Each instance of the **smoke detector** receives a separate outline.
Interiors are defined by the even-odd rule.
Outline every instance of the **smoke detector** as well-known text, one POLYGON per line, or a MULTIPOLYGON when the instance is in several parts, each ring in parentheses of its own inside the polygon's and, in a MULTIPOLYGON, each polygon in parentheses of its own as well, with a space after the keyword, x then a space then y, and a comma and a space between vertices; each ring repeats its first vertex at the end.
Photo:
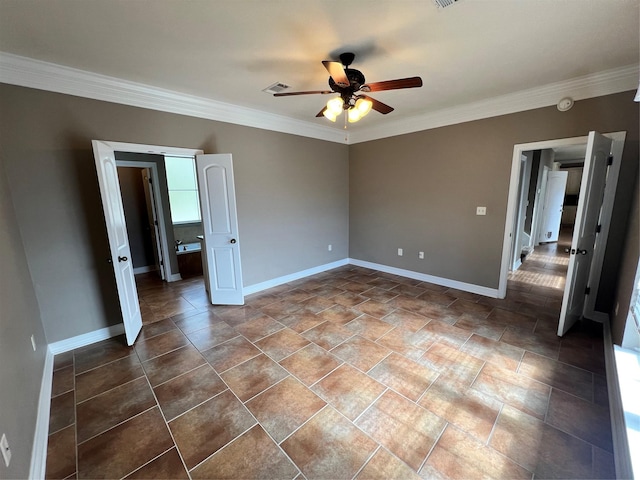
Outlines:
POLYGON ((459 1, 460 0, 434 0, 434 3, 440 8, 445 8, 453 5, 459 1))
POLYGON ((281 82, 277 82, 261 90, 264 92, 271 94, 279 93, 285 90, 290 88, 290 86, 285 84, 281 82))

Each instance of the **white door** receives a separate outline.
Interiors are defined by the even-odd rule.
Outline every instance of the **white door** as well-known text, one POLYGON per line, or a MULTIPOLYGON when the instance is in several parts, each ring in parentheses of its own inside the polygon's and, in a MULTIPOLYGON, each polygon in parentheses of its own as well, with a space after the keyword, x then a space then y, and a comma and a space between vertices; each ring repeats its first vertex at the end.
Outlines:
POLYGON ((608 160, 611 150, 612 140, 594 132, 589 133, 583 175, 581 183, 570 256, 558 330, 558 335, 563 336, 584 313, 586 290, 588 283, 597 231, 598 221, 604 197, 608 160))
POLYGON ((545 198, 542 216, 542 221, 538 241, 541 242, 554 242, 558 240, 563 208, 568 172, 564 171, 550 171, 547 176, 547 181, 545 193, 545 198))
POLYGON ((152 186, 151 170, 148 167, 141 170, 143 182, 147 211, 149 223, 148 227, 151 235, 152 246, 154 250, 154 258, 162 280, 165 280, 165 272, 163 266, 164 265, 160 240, 159 224, 155 198, 152 186))
POLYGON ((142 319, 134 276, 129 243, 120 188, 114 151, 111 147, 102 142, 94 140, 92 142, 100 191, 104 213, 111 256, 111 261, 114 268, 116 282, 124 326, 128 345, 133 345, 142 327, 142 319))
POLYGON ((211 304, 242 305, 244 301, 240 255, 240 242, 238 231, 235 192, 232 161, 231 154, 196 155, 197 176, 204 234, 203 251, 203 259, 206 263, 205 274, 211 304))

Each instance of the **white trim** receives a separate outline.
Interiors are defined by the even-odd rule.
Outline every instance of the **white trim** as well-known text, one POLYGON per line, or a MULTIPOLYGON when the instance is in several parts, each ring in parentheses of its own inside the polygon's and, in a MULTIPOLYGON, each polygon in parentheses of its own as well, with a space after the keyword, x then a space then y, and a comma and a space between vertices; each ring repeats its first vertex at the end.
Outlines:
POLYGON ((494 298, 498 298, 498 290, 496 289, 468 283, 417 272, 365 261, 354 259, 349 259, 349 263, 355 265, 405 277, 443 286, 494 298))
POLYGON ((124 326, 123 322, 118 324, 114 325, 83 334, 63 340, 49 344, 49 348, 52 354, 55 355, 66 352, 104 340, 123 334, 124 334, 124 326))
POLYGON ((176 274, 171 273, 167 278, 167 282, 174 282, 182 280, 181 274, 179 273, 174 273, 176 274))
POLYGON ((147 266, 137 267, 133 269, 134 275, 151 272, 156 271, 157 271, 157 267, 154 265, 149 265, 147 266))
POLYGON ((54 354, 49 347, 47 347, 39 396, 37 410, 37 416, 32 450, 31 455, 29 475, 29 479, 45 479, 47 452, 49 423, 54 361, 54 354))
POLYGON ((320 125, 258 110, 230 104, 103 75, 11 54, 0 52, 0 82, 87 98, 178 114, 309 137, 339 143, 345 143, 344 131, 324 125, 320 125))
POLYGON ((567 96, 579 100, 637 89, 638 63, 492 98, 418 115, 402 117, 358 130, 346 132, 340 127, 322 125, 177 92, 7 53, 0 52, 0 82, 10 84, 121 104, 241 125, 292 134, 334 142, 352 144, 517 112, 556 105, 559 99, 567 96))
POLYGON ((406 116, 394 121, 389 121, 361 130, 352 131, 349 135, 349 144, 353 144, 456 124, 545 107, 557 105, 559 99, 569 96, 575 101, 637 89, 639 64, 634 64, 592 74, 483 100, 414 116, 406 116))
POLYGON ((293 281, 332 269, 349 264, 349 259, 344 259, 322 265, 276 278, 263 282, 249 286, 243 287, 243 294, 246 296, 293 281))
POLYGON ((608 319, 603 325, 605 362, 606 376, 613 447, 616 478, 634 478, 630 455, 623 404, 620 390, 618 373, 616 368, 615 347, 613 343, 608 319))

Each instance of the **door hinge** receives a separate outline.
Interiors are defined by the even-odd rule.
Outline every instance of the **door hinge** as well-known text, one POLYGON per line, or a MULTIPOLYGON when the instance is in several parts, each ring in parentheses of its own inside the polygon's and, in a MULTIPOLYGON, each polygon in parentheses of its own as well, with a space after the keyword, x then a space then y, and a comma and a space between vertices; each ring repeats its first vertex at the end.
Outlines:
POLYGON ((163 266, 164 265, 163 261, 160 261, 160 266, 163 266))
POLYGON ((589 295, 590 293, 590 289, 591 291, 590 287, 587 286, 585 289, 585 295, 589 295))
POLYGON ((156 220, 154 220, 154 225, 157 226, 158 226, 158 221, 156 220))
POLYGON ((607 165, 610 166, 612 165, 614 157, 612 156, 614 155, 609 155, 607 159, 607 165))
POLYGON ((596 227, 596 228, 595 232, 598 233, 602 232, 601 231, 602 225, 600 224, 599 223, 596 227))
POLYGON ((149 184, 152 184, 152 178, 151 177, 147 177, 149 184))

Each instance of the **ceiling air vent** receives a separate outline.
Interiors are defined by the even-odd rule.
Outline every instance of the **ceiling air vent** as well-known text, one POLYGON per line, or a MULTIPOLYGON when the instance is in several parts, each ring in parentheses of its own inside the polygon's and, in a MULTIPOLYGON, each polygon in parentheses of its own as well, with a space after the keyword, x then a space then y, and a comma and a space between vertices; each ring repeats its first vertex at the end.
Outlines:
POLYGON ((285 90, 290 88, 290 86, 280 82, 277 82, 261 90, 267 93, 272 94, 283 92, 285 90))
POLYGON ((443 8, 451 6, 458 2, 460 0, 434 0, 434 2, 438 7, 443 8))

